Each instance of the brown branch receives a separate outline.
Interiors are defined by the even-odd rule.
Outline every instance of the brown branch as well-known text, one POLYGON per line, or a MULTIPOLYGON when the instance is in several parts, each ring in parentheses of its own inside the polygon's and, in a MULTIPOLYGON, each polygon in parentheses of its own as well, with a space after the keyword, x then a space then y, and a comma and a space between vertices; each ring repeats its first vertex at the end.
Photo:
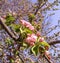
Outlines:
POLYGON ((56 0, 56 1, 51 4, 50 3, 44 8, 39 11, 42 11, 49 8, 50 7, 51 7, 56 4, 55 2, 58 1, 56 0))
POLYGON ((60 40, 55 40, 57 41, 53 41, 47 42, 51 45, 52 45, 60 43, 60 40))
POLYGON ((1 16, 0 19, 0 23, 6 31, 10 36, 12 38, 15 40, 18 40, 19 36, 15 36, 13 32, 12 34, 12 32, 7 26, 1 19, 1 16))
POLYGON ((45 1, 41 6, 37 6, 39 7, 37 8, 35 13, 33 14, 36 15, 40 8, 41 9, 46 3, 45 1))
POLYGON ((49 63, 55 63, 49 59, 48 58, 45 54, 44 57, 49 63))

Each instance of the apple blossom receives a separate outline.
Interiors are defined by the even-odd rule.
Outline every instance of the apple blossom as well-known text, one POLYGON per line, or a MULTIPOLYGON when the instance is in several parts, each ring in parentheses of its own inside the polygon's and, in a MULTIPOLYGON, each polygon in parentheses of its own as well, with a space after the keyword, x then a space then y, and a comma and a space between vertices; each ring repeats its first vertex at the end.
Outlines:
POLYGON ((31 34, 27 36, 26 41, 29 45, 30 43, 30 45, 35 43, 37 39, 37 36, 35 34, 31 34))
POLYGON ((40 37, 39 40, 41 42, 45 41, 44 40, 44 38, 40 37))
POLYGON ((32 26, 30 26, 29 29, 33 31, 34 31, 34 27, 32 26))
POLYGON ((34 46, 34 43, 32 42, 29 44, 32 46, 34 46))
POLYGON ((31 37, 27 37, 26 40, 27 43, 30 43, 31 41, 31 37))
POLYGON ((25 25, 25 20, 20 20, 21 24, 24 25, 25 25))
POLYGON ((36 34, 38 37, 41 36, 40 32, 38 30, 36 34))
POLYGON ((34 31, 34 26, 33 26, 28 22, 24 20, 20 20, 21 24, 26 27, 33 31, 34 31))

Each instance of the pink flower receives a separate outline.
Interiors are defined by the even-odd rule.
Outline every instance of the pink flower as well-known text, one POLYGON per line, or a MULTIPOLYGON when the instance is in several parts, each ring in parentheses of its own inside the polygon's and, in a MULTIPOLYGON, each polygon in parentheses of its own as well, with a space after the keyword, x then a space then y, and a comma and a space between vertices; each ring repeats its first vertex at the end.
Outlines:
POLYGON ((28 22, 24 20, 19 21, 21 22, 21 24, 27 27, 31 26, 32 25, 28 22))
POLYGON ((25 20, 22 20, 20 21, 22 25, 25 25, 25 20))
POLYGON ((34 34, 30 34, 29 36, 29 33, 27 39, 26 37, 26 42, 31 45, 32 44, 34 44, 36 42, 37 38, 38 37, 34 34))
POLYGON ((34 46, 34 43, 32 42, 29 44, 32 46, 34 46))
POLYGON ((36 34, 38 37, 41 36, 40 32, 38 30, 36 34))
POLYGON ((25 21, 25 26, 28 27, 32 26, 29 22, 25 21))
POLYGON ((34 27, 28 22, 24 20, 22 20, 20 21, 22 25, 28 28, 33 31, 34 29, 34 27))
POLYGON ((31 34, 32 41, 35 42, 37 38, 38 37, 34 34, 31 34))
POLYGON ((40 37, 39 41, 42 42, 44 41, 44 38, 40 37))
POLYGON ((31 37, 27 37, 26 40, 27 43, 30 43, 31 41, 31 37))
POLYGON ((29 29, 33 31, 34 31, 34 27, 32 26, 30 26, 29 29))

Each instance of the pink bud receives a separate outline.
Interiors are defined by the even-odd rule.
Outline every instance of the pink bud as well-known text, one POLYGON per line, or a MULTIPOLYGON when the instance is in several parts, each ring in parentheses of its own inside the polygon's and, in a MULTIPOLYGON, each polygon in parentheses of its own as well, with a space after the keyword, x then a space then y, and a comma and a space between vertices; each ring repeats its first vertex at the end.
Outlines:
POLYGON ((24 25, 25 25, 25 20, 20 20, 21 24, 24 25))
POLYGON ((34 27, 28 22, 24 20, 20 20, 21 24, 26 27, 33 31, 34 31, 34 27))
POLYGON ((40 32, 38 30, 36 34, 38 37, 41 36, 40 32))
POLYGON ((29 44, 32 46, 34 46, 34 43, 32 42, 29 44))
POLYGON ((36 41, 37 37, 35 34, 32 34, 31 37, 34 42, 36 41))
POLYGON ((26 40, 27 43, 30 43, 31 42, 31 38, 29 37, 27 37, 26 40))
POLYGON ((34 27, 32 26, 30 26, 29 29, 33 31, 34 31, 34 27))
POLYGON ((47 59, 51 59, 50 52, 49 51, 45 51, 45 55, 49 58, 47 59))
POLYGON ((41 42, 45 41, 43 40, 45 39, 40 37, 39 41, 41 42))
POLYGON ((30 45, 35 43, 37 38, 38 37, 34 34, 28 34, 27 38, 25 39, 28 44, 30 44, 30 45))
POLYGON ((26 21, 25 23, 26 27, 32 26, 31 25, 30 23, 26 21))

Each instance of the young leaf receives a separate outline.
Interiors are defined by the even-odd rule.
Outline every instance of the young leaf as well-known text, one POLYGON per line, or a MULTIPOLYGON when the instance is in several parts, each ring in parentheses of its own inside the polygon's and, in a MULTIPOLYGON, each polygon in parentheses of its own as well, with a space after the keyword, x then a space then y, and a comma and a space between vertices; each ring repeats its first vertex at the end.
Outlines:
POLYGON ((26 28, 23 30, 27 33, 33 34, 32 33, 32 31, 30 29, 26 28))
POLYGON ((27 47, 28 46, 24 41, 23 43, 23 47, 27 47))
POLYGON ((14 60, 12 59, 9 60, 11 61, 9 62, 14 63, 14 60))
POLYGON ((50 47, 50 46, 47 42, 43 41, 45 42, 40 42, 40 44, 44 46, 45 48, 45 46, 50 47))
POLYGON ((6 42, 9 46, 10 45, 12 44, 12 40, 8 38, 7 37, 6 42))
POLYGON ((35 55, 37 55, 38 54, 39 46, 35 45, 31 48, 32 53, 35 55))
POLYGON ((17 32, 21 31, 20 30, 19 27, 20 29, 20 25, 18 24, 12 24, 10 25, 12 28, 13 29, 17 32))
POLYGON ((15 18, 11 15, 8 14, 6 17, 6 22, 4 22, 8 25, 9 25, 14 22, 15 18))

